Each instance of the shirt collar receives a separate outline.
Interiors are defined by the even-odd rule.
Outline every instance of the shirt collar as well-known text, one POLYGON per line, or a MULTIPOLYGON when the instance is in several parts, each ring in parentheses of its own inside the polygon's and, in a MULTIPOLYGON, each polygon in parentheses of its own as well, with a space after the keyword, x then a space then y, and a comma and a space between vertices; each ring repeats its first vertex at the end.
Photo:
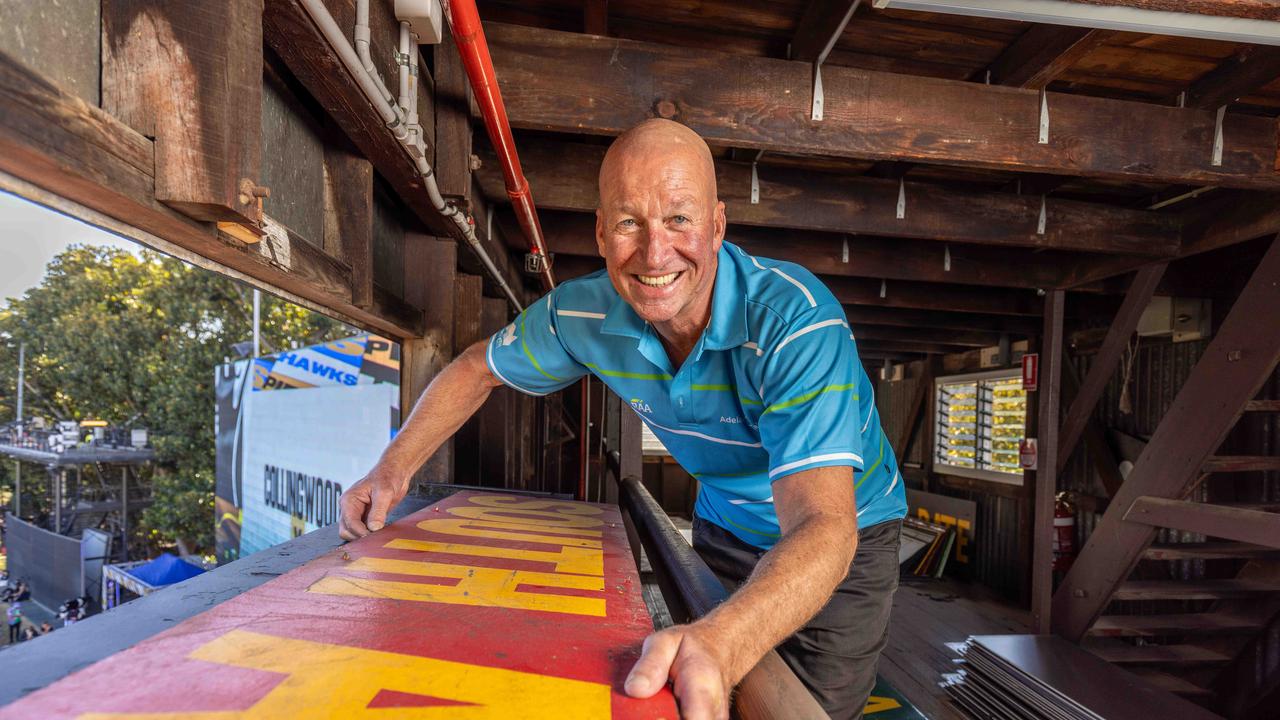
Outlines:
MULTIPOLYGON (((717 257, 717 270, 713 294, 711 317, 702 339, 703 348, 709 350, 724 350, 739 346, 748 341, 745 287, 739 262, 740 258, 730 250, 736 250, 736 246, 724 241, 717 257)), ((648 324, 639 317, 620 295, 616 295, 612 304, 607 312, 601 328, 602 333, 641 339, 652 330, 648 324)))

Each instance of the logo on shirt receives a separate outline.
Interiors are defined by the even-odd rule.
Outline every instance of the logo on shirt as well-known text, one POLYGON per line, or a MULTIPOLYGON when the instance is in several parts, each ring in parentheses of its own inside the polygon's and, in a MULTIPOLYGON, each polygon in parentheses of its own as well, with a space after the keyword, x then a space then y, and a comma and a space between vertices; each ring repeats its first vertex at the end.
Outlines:
POLYGON ((737 417, 732 417, 720 416, 720 423, 731 424, 741 424, 741 419, 737 417))
POLYGON ((514 342, 517 338, 516 333, 516 328, 514 323, 505 327, 503 333, 501 340, 501 345, 504 347, 508 346, 514 342))
POLYGON ((632 398, 630 401, 630 405, 638 412, 642 412, 648 414, 652 412, 652 410, 649 404, 641 399, 637 398, 632 398))

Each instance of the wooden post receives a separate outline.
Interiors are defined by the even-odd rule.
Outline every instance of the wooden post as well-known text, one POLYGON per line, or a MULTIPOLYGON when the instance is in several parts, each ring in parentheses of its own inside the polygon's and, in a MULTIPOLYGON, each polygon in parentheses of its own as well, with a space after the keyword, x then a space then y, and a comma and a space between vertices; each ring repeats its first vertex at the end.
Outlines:
MULTIPOLYGON (((402 341, 401 380, 401 403, 402 423, 406 421, 416 401, 431 381, 453 358, 453 316, 457 255, 457 246, 455 241, 408 233, 405 239, 404 263, 406 300, 423 310, 425 330, 422 337, 402 341)), ((453 443, 451 438, 443 444, 415 475, 415 487, 425 482, 448 483, 453 481, 453 443)))
MULTIPOLYGON (((483 278, 477 275, 459 274, 456 282, 454 300, 454 333, 453 344, 455 353, 460 354, 469 347, 483 338, 482 325, 482 300, 483 278)), ((490 450, 481 442, 479 412, 464 424, 455 435, 455 481, 461 484, 481 485, 481 456, 490 450)))
POLYGON ((323 244, 325 252, 346 262, 351 268, 351 284, 352 304, 362 308, 371 308, 373 303, 373 168, 370 162, 352 150, 329 146, 325 149, 324 166, 324 229, 323 244))
POLYGON ((1033 545, 1031 575, 1031 587, 1033 628, 1040 634, 1048 634, 1053 590, 1052 553, 1054 502, 1056 491, 1057 447, 1059 423, 1065 293, 1061 290, 1051 290, 1046 294, 1044 324, 1040 357, 1040 373, 1037 442, 1038 457, 1033 486, 1033 545))
MULTIPOLYGON (((515 391, 505 387, 495 389, 477 414, 479 422, 478 440, 481 451, 479 457, 480 465, 478 475, 481 484, 487 487, 505 487, 510 475, 510 457, 513 450, 507 442, 509 421, 508 406, 510 397, 515 391)), ((499 331, 509 320, 506 300, 483 297, 481 301, 481 328, 483 337, 488 337, 499 331)))
POLYGON ((436 154, 435 170, 440 191, 446 198, 458 200, 467 205, 471 196, 472 127, 470 110, 471 94, 469 83, 456 45, 451 34, 446 32, 441 42, 434 47, 435 68, 436 154))
POLYGON ((109 0, 102 8, 103 37, 102 108, 139 132, 155 139, 155 198, 198 220, 257 225, 262 219, 261 197, 256 193, 261 167, 261 114, 263 74, 262 27, 263 0, 227 0, 203 3, 165 3, 152 0, 109 0))

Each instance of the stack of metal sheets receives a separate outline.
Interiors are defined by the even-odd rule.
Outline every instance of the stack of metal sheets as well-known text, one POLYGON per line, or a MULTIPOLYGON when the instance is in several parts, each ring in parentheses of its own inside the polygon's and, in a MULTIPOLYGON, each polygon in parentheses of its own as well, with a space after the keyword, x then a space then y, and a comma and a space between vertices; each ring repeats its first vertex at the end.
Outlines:
POLYGON ((962 655, 957 672, 944 674, 940 684, 961 710, 976 720, 1128 720, 1134 718, 1177 718, 1181 720, 1211 720, 1218 717, 1198 706, 1146 683, 1141 679, 1102 660, 1073 644, 1054 636, 1016 635, 973 636, 955 649, 962 655))

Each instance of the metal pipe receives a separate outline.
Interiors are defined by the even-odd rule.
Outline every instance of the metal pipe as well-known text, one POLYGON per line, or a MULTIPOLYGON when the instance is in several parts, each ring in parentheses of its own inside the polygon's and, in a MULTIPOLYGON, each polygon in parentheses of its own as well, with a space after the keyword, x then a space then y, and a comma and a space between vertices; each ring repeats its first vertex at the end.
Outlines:
MULTIPOLYGON (((448 204, 440 194, 433 170, 421 150, 422 137, 411 138, 401 109, 376 73, 376 69, 367 67, 359 54, 346 39, 345 35, 321 0, 302 0, 302 6, 335 52, 342 63, 356 80, 362 91, 412 160, 422 179, 433 207, 458 227, 467 243, 477 255, 487 272, 517 310, 523 310, 523 305, 494 263, 476 236, 473 220, 455 206, 448 204)), ((364 40, 364 55, 368 57, 368 0, 358 0, 356 34, 358 47, 362 36, 364 40)))
POLYGON ((523 173, 477 8, 474 0, 447 0, 451 31, 457 45, 490 140, 502 166, 506 188, 518 221, 529 245, 530 252, 537 260, 545 289, 549 290, 555 287, 544 238, 528 183, 523 173))
MULTIPOLYGON (((686 621, 703 616, 727 599, 729 594, 714 573, 696 553, 641 482, 635 476, 618 479, 619 504, 634 525, 659 579, 660 584, 677 621, 686 621)), ((829 717, 775 650, 770 650, 739 683, 734 700, 734 716, 748 720, 762 720, 782 717, 809 720, 829 720, 829 717)), ((610 466, 617 478, 620 468, 620 455, 614 451, 609 453, 610 466)))

